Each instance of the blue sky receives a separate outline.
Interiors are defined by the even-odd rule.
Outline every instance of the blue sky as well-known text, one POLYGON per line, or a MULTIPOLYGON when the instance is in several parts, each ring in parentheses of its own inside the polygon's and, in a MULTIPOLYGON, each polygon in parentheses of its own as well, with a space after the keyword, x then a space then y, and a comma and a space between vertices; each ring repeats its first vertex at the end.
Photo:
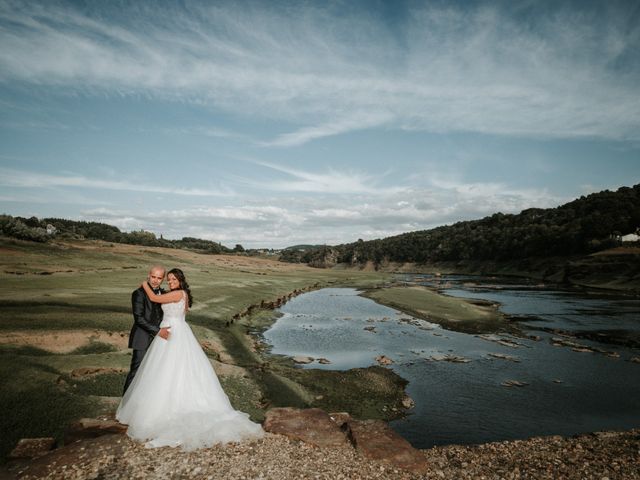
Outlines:
POLYGON ((640 183, 640 4, 635 1, 570 2, 518 1, 477 2, 347 1, 232 2, 0 1, 0 212, 16 215, 51 216, 107 222, 127 231, 143 228, 170 238, 192 236, 251 247, 281 247, 301 243, 340 243, 375 238, 486 216, 495 212, 516 213, 528 207, 552 207, 588 193, 640 183))

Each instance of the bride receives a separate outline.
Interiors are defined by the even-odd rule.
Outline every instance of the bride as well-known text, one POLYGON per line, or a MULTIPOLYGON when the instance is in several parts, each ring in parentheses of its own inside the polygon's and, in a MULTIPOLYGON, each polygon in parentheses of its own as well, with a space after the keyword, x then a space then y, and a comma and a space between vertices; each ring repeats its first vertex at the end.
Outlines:
POLYGON ((145 356, 133 381, 123 397, 116 413, 117 420, 128 425, 127 434, 133 439, 145 442, 147 447, 180 446, 187 451, 222 443, 262 437, 263 432, 261 426, 249 420, 249 415, 233 409, 209 361, 184 318, 192 302, 192 296, 184 275, 180 269, 171 269, 167 276, 170 292, 160 295, 155 295, 145 281, 142 285, 151 301, 162 304, 163 320, 160 326, 170 328, 169 340, 156 336, 145 356))

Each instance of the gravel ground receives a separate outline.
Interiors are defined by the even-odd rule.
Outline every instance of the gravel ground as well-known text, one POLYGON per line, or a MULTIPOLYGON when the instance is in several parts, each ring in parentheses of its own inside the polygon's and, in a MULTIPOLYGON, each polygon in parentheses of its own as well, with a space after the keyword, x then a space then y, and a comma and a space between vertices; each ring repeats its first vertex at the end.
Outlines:
POLYGON ((121 435, 110 435, 83 442, 78 442, 32 462, 21 474, 15 464, 11 469, 19 478, 86 479, 279 479, 427 479, 451 478, 496 479, 559 478, 582 479, 640 479, 640 429, 626 432, 612 432, 584 435, 574 438, 542 437, 521 441, 510 441, 471 446, 455 446, 437 447, 422 451, 430 464, 428 470, 422 475, 411 474, 364 458, 351 448, 335 449, 322 449, 278 435, 266 434, 264 439, 250 443, 234 444, 189 452, 169 448, 147 449, 121 435))

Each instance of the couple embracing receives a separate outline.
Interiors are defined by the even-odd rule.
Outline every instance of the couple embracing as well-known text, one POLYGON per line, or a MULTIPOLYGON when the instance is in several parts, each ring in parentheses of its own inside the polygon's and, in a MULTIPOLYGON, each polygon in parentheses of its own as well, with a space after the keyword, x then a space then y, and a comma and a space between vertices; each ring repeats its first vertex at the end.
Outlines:
POLYGON ((129 347, 133 349, 131 368, 126 380, 123 396, 115 417, 122 423, 128 425, 127 433, 131 438, 145 443, 147 447, 179 446, 186 450, 192 450, 216 444, 255 438, 259 438, 263 432, 260 425, 250 421, 248 415, 233 409, 209 361, 185 319, 187 313, 193 302, 193 298, 183 272, 179 269, 172 269, 167 274, 168 292, 160 288, 165 276, 165 268, 157 266, 150 270, 148 278, 132 295, 134 323, 129 340, 129 347))

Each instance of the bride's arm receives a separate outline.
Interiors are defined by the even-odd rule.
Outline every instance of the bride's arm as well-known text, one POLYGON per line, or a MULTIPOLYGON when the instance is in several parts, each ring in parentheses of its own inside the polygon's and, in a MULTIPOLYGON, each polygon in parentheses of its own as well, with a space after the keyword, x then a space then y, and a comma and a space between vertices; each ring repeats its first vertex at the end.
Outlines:
POLYGON ((175 290, 164 294, 158 295, 155 294, 146 281, 141 284, 147 295, 152 302, 159 303, 172 303, 180 301, 182 298, 182 290, 175 290))

